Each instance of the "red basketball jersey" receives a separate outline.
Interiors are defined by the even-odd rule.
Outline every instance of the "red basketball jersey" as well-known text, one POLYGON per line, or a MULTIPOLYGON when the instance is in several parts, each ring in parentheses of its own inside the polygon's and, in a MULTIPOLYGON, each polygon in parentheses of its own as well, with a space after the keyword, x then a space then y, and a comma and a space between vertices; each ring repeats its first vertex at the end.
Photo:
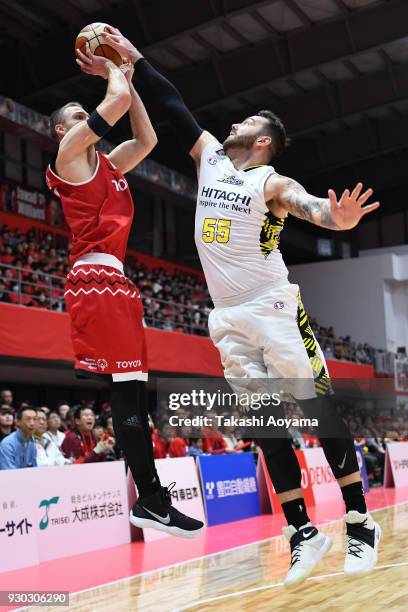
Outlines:
POLYGON ((61 201, 62 206, 66 220, 72 234, 72 250, 70 256, 70 261, 73 265, 77 259, 89 252, 98 252, 110 254, 123 262, 126 251, 128 238, 132 223, 134 210, 132 198, 128 184, 122 173, 111 164, 105 155, 97 151, 97 164, 93 176, 85 181, 78 183, 72 183, 60 178, 49 165, 46 172, 47 185, 61 201))

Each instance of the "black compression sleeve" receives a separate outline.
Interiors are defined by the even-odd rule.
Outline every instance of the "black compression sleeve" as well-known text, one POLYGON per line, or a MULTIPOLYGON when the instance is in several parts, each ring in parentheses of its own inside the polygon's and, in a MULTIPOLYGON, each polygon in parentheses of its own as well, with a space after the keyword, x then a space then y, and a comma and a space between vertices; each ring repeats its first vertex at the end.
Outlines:
POLYGON ((176 87, 157 71, 146 59, 142 58, 135 65, 135 79, 136 87, 142 98, 144 103, 148 106, 149 100, 157 102, 166 113, 166 115, 183 147, 190 151, 204 130, 200 127, 185 103, 176 87))

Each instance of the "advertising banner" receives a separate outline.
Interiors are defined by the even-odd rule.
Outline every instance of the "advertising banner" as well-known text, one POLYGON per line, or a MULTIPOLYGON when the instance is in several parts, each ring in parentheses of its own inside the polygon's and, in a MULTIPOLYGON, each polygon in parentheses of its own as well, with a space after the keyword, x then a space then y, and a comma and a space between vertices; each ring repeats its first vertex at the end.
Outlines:
POLYGON ((4 179, 0 185, 0 210, 4 212, 22 216, 51 226, 63 228, 67 228, 64 218, 60 201, 50 192, 44 192, 31 187, 25 187, 15 182, 8 179, 4 179))
POLYGON ((127 493, 124 462, 118 461, 102 463, 0 471, 0 572, 35 564, 39 562, 106 548, 130 542, 130 528, 128 518, 127 493))
MULTIPOLYGON (((301 486, 304 498, 307 506, 315 505, 335 500, 342 501, 341 493, 331 469, 327 462, 322 447, 294 451, 295 452, 301 469, 301 486)), ((273 513, 283 512, 280 503, 268 473, 264 457, 262 452, 260 452, 257 473, 258 481, 264 485, 260 489, 264 491, 262 501, 263 511, 267 513, 269 504, 273 513), (269 500, 265 500, 265 492, 269 496, 269 500)), ((356 446, 356 452, 365 492, 369 490, 369 486, 363 453, 360 446, 356 446)), ((408 442, 407 444, 407 472, 408 475, 408 442)))
POLYGON ((225 455, 199 456, 199 463, 208 525, 213 525, 235 521, 255 516, 261 514, 258 486, 256 475, 256 466, 253 452, 246 452, 237 454, 225 455))
MULTIPOLYGON (((271 508, 273 513, 282 513, 282 508, 278 496, 275 490, 268 472, 264 456, 260 450, 257 473, 258 481, 266 483, 262 489, 267 492, 271 508)), ((314 505, 315 501, 311 484, 311 480, 308 475, 305 455, 303 451, 295 451, 301 470, 302 477, 301 482, 302 492, 307 506, 314 505)), ((263 499, 263 508, 267 509, 268 504, 263 499)))
POLYGON ((0 470, 0 572, 3 572, 38 564, 39 560, 39 554, 37 541, 36 508, 36 497, 32 493, 36 490, 30 483, 30 477, 36 471, 35 467, 17 470, 0 470))
POLYGON ((391 442, 387 444, 387 450, 384 475, 384 486, 389 487, 408 487, 408 442, 391 442))
POLYGON ((311 448, 300 451, 304 456, 306 464, 306 472, 302 472, 302 477, 307 479, 306 487, 311 487, 315 505, 336 500, 342 501, 342 497, 340 489, 329 465, 326 459, 322 447, 311 448))
POLYGON ((31 484, 36 500, 36 522, 40 561, 48 560, 119 545, 130 542, 130 527, 128 519, 127 488, 124 461, 108 462, 35 469, 35 486, 31 484), (40 472, 47 469, 47 475, 40 472))

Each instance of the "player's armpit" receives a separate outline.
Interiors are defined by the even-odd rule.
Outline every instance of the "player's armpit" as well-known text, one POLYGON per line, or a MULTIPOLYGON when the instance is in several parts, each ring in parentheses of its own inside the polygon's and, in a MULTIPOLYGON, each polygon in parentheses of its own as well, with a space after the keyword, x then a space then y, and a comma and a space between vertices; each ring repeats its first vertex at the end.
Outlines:
POLYGON ((207 131, 203 131, 199 138, 197 140, 192 148, 189 152, 190 156, 195 160, 197 164, 200 162, 202 152, 207 145, 212 141, 217 140, 214 136, 207 131))

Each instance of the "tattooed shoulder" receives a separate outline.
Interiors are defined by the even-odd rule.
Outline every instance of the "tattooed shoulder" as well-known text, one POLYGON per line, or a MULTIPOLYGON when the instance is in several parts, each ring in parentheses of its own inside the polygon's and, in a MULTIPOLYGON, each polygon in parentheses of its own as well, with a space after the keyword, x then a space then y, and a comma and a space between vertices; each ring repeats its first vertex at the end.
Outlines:
POLYGON ((299 183, 296 180, 286 177, 285 176, 286 188, 292 191, 303 193, 307 193, 304 187, 299 183))

